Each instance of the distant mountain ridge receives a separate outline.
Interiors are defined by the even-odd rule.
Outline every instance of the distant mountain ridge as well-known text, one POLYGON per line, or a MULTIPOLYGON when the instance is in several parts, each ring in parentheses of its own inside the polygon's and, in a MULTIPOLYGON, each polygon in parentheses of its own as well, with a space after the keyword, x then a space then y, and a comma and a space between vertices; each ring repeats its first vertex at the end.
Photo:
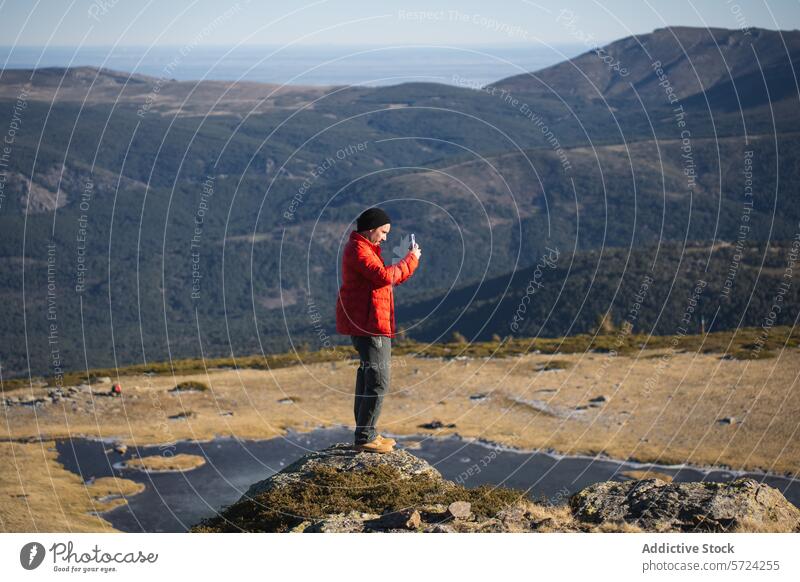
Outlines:
MULTIPOLYGON (((769 86, 772 100, 776 101, 798 92, 797 77, 793 67, 800 57, 800 31, 776 31, 754 28, 745 31, 716 28, 668 27, 655 30, 649 34, 626 37, 602 47, 601 55, 591 50, 575 58, 530 74, 523 74, 497 81, 493 86, 517 93, 547 93, 552 90, 569 99, 606 99, 612 102, 635 101, 637 94, 651 103, 665 98, 663 82, 653 71, 661 67, 679 99, 689 99, 709 92, 732 91, 735 79, 749 79, 763 72, 769 86), (609 55, 619 67, 610 66, 604 55, 609 55)), ((755 87, 747 85, 747 92, 755 87)))
MULTIPOLYGON (((335 341, 333 314, 341 247, 354 218, 367 206, 383 204, 393 218, 393 237, 414 232, 426 249, 420 274, 398 291, 398 303, 417 314, 433 299, 534 266, 545 248, 557 245, 565 254, 689 241, 713 243, 735 240, 745 212, 745 159, 752 160, 753 215, 748 215, 747 245, 791 238, 798 218, 800 118, 794 68, 798 31, 722 31, 675 27, 617 41, 602 48, 626 68, 623 78, 593 51, 531 75, 510 77, 483 89, 419 82, 380 87, 305 87, 207 81, 192 83, 91 68, 7 70, 0 77, 0 114, 10 117, 23 94, 26 108, 9 157, 0 216, 0 332, 5 339, 2 367, 10 375, 48 369, 47 240, 55 243, 60 343, 66 367, 96 367, 171 357, 211 356, 284 350, 300 341, 318 348, 321 330, 335 341), (665 90, 665 77, 685 111, 685 127, 679 126, 665 90), (81 294, 75 291, 77 256, 81 251, 86 284, 81 294), (192 264, 199 265, 202 294, 192 296, 192 264), (596 91, 577 70, 596 80, 596 91), (202 233, 195 232, 202 211, 202 233)), ((437 326, 448 324, 447 300, 430 315, 437 326)), ((724 325, 735 325, 736 314, 730 311, 724 325)), ((484 311, 469 311, 478 323, 484 311)))

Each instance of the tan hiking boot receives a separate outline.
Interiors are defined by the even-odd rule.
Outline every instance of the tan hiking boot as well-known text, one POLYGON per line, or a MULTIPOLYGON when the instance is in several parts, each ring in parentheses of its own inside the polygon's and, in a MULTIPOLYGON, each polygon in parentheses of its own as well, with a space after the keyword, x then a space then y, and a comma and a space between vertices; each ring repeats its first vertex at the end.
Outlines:
POLYGON ((384 437, 380 434, 376 436, 376 440, 383 443, 388 444, 392 446, 396 445, 396 443, 395 439, 388 437, 384 437))
POLYGON ((367 443, 355 445, 355 449, 362 452, 387 453, 393 451, 393 445, 389 444, 385 442, 381 442, 377 437, 371 441, 367 443))

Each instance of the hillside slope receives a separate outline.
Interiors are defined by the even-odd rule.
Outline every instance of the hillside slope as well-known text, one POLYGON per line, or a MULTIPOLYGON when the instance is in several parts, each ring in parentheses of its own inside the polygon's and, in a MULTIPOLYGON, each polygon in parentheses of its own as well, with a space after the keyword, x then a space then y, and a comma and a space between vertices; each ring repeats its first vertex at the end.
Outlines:
POLYGON ((182 357, 285 350, 298 341, 319 346, 331 333, 341 247, 355 216, 368 205, 383 204, 396 225, 386 259, 402 251, 402 236, 414 231, 425 246, 423 269, 397 296, 406 305, 535 264, 547 245, 567 251, 687 240, 736 240, 746 211, 748 186, 754 195, 746 242, 790 239, 796 231, 800 113, 792 87, 797 32, 739 31, 668 29, 611 44, 614 56, 632 63, 626 80, 607 77, 596 52, 542 71, 557 93, 530 86, 528 76, 498 82, 512 93, 428 83, 409 83, 386 87, 294 87, 209 81, 190 83, 90 68, 4 71, 0 78, 0 113, 21 123, 4 171, 4 196, 0 210, 0 316, 5 372, 15 375, 50 369, 48 283, 53 279, 61 361, 70 369, 182 357), (668 66, 669 79, 690 113, 681 128, 639 42, 668 66), (573 62, 604 78, 606 103, 580 88, 573 62), (697 93, 691 78, 696 69, 708 93, 697 93), (752 69, 756 54, 766 74, 769 102, 760 69, 752 69), (726 83, 741 89, 734 109, 726 83), (721 54, 731 71, 720 73, 721 54))

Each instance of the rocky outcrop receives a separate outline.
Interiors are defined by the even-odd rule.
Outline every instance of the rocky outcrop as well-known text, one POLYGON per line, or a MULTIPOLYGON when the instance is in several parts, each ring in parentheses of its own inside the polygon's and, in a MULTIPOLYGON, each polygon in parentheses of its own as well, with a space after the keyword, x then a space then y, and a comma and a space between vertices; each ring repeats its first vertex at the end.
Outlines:
POLYGON ((405 450, 397 450, 383 455, 356 451, 346 444, 338 444, 324 450, 310 453, 280 472, 252 485, 238 501, 191 528, 196 532, 522 532, 549 531, 724 531, 748 529, 759 531, 792 531, 797 525, 800 512, 776 490, 751 480, 741 480, 730 484, 712 483, 670 484, 654 479, 618 483, 610 482, 593 485, 572 497, 569 506, 556 506, 533 503, 524 491, 486 486, 469 489, 446 479, 428 463, 405 450))
POLYGON ((348 444, 338 444, 322 451, 312 452, 273 476, 252 485, 242 498, 213 517, 195 526, 192 531, 341 532, 511 532, 535 531, 554 508, 544 510, 528 500, 526 492, 487 486, 469 489, 445 479, 439 472, 425 461, 404 450, 396 450, 384 455, 356 451, 348 444))
POLYGON ((389 467, 397 470, 399 479, 407 480, 422 476, 438 482, 444 480, 440 473, 425 461, 403 450, 395 450, 385 455, 355 451, 349 444, 338 444, 324 450, 312 452, 304 456, 299 460, 272 476, 251 486, 240 501, 247 499, 277 488, 286 488, 293 485, 307 483, 322 471, 334 471, 342 473, 360 472, 365 473, 378 468, 389 467))
POLYGON ((748 478, 741 478, 728 483, 710 482, 668 483, 657 479, 647 479, 622 483, 604 482, 589 486, 570 499, 570 505, 577 519, 590 523, 627 523, 636 525, 647 531, 692 531, 715 532, 738 531, 762 531, 785 532, 800 531, 800 510, 785 499, 777 489, 748 478))

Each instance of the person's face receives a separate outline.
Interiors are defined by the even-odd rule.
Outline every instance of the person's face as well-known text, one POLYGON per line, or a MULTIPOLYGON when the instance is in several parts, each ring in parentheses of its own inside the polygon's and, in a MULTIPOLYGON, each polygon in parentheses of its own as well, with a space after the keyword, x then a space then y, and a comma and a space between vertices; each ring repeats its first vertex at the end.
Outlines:
POLYGON ((380 244, 387 239, 387 236, 390 230, 391 226, 390 224, 386 224, 377 228, 366 231, 365 235, 368 240, 374 244, 380 244))

